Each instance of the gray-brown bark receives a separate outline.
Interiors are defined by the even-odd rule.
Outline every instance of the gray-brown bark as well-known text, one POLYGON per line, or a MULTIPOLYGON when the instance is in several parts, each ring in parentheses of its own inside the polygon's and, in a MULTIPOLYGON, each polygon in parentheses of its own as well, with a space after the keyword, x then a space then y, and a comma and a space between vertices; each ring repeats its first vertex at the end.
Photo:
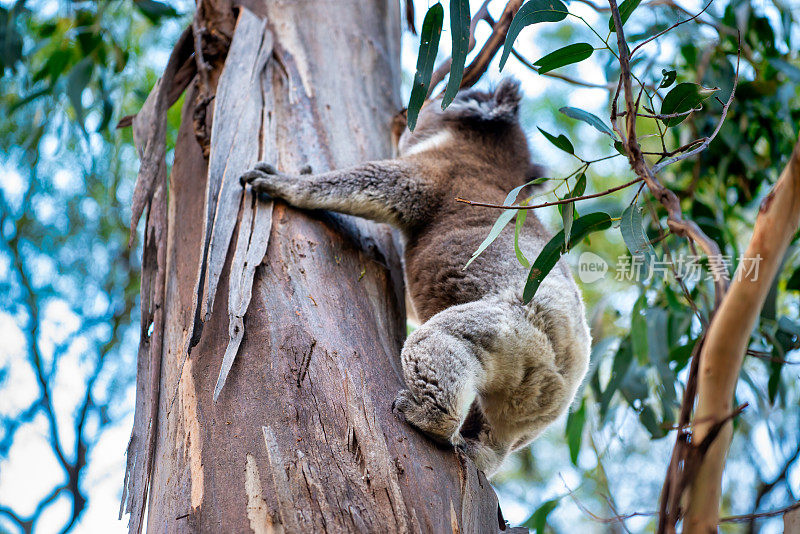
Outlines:
POLYGON ((193 133, 192 114, 197 81, 188 90, 169 188, 163 349, 158 436, 146 522, 152 531, 277 532, 497 532, 501 525, 496 497, 488 482, 469 461, 450 450, 440 449, 394 417, 389 407, 400 386, 397 361, 405 329, 401 272, 395 240, 387 227, 328 213, 301 213, 282 204, 259 203, 239 188, 238 173, 257 159, 273 159, 281 169, 295 171, 309 163, 317 172, 389 155, 389 123, 399 104, 399 5, 396 1, 286 2, 255 0, 239 12, 236 32, 217 88, 209 161, 205 160, 193 133), (225 351, 237 356, 216 403, 212 398, 225 351), (195 329, 196 310, 207 319, 189 359, 182 363, 195 329), (263 254, 260 240, 271 235, 264 260, 253 270, 263 254), (250 299, 250 272, 255 276, 250 299))

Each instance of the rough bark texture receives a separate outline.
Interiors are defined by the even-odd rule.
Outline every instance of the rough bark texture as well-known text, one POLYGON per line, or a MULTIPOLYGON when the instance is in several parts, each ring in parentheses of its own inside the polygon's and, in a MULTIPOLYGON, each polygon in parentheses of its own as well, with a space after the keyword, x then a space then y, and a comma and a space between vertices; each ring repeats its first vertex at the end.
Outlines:
POLYGON ((401 271, 395 239, 387 227, 329 213, 301 213, 277 202, 274 208, 243 194, 237 182, 239 170, 262 158, 272 158, 282 170, 295 171, 310 163, 316 172, 390 155, 390 118, 399 105, 399 6, 397 1, 286 2, 253 0, 240 13, 225 68, 243 73, 240 83, 229 83, 223 70, 217 90, 209 161, 205 161, 192 129, 192 104, 197 84, 190 85, 170 179, 163 353, 158 438, 146 521, 151 532, 497 532, 502 522, 493 489, 471 463, 451 450, 440 449, 394 417, 389 407, 400 386, 398 357, 405 329, 401 271), (181 364, 193 334, 198 301, 208 318, 186 364, 181 364), (212 399, 226 348, 236 356, 216 403, 212 399), (256 269, 248 307, 248 278, 263 235, 270 236, 266 255, 256 269), (198 295, 198 289, 211 287, 213 295, 198 295), (241 47, 244 35, 253 42, 241 47))

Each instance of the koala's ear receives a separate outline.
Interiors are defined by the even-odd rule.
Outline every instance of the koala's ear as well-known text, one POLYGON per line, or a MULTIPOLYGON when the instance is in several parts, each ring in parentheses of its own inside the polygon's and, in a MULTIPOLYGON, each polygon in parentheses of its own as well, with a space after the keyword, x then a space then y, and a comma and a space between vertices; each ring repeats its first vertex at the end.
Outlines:
POLYGON ((407 110, 405 108, 400 111, 392 118, 391 127, 392 139, 396 147, 400 138, 405 130, 407 126, 407 110))
POLYGON ((495 109, 494 113, 499 117, 510 119, 516 118, 519 106, 522 96, 520 90, 520 85, 519 81, 513 78, 504 78, 494 91, 495 109))

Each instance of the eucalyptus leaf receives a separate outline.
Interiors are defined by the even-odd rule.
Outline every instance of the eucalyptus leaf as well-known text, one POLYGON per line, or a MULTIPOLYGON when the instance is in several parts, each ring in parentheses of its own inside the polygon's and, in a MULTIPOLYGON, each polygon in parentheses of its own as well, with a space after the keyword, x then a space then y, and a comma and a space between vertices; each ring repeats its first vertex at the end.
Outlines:
POLYGON ((511 52, 514 42, 521 30, 527 26, 544 22, 557 22, 565 19, 568 14, 567 7, 559 0, 531 0, 522 5, 522 6, 516 14, 510 25, 506 35, 505 42, 499 65, 501 72, 511 52))
POLYGON ((786 289, 791 290, 800 290, 800 268, 797 268, 792 274, 789 278, 786 283, 786 289))
POLYGON ((592 126, 600 132, 610 136, 613 140, 617 138, 614 132, 602 119, 591 113, 581 109, 573 107, 563 107, 558 110, 563 114, 574 119, 580 120, 592 126))
POLYGON ((659 88, 666 88, 670 86, 675 82, 677 75, 676 71, 672 70, 662 69, 662 80, 660 83, 659 88))
MULTIPOLYGON (((715 93, 719 89, 715 88, 706 88, 698 84, 689 82, 679 83, 667 93, 662 103, 660 115, 670 115, 687 112, 695 108, 706 99, 715 93)), ((686 119, 688 115, 661 119, 666 126, 674 126, 686 119)))
POLYGON ((542 57, 532 65, 539 67, 537 73, 543 74, 566 65, 577 63, 590 57, 594 50, 593 46, 587 43, 577 43, 568 45, 542 57))
POLYGON ((631 325, 630 334, 633 352, 637 360, 642 365, 646 365, 648 358, 648 334, 646 317, 644 314, 648 306, 645 292, 643 290, 639 297, 635 303, 631 313, 631 325))
POLYGON ((785 74, 790 81, 796 84, 800 84, 800 68, 784 60, 777 58, 770 58, 768 61, 771 66, 777 70, 785 74))
MULTIPOLYGON (((561 212, 564 231, 565 246, 568 246, 569 241, 571 234, 571 230, 575 215, 577 214, 574 202, 566 204, 560 205, 558 206, 562 208, 561 212)), ((577 180, 575 186, 572 191, 567 193, 562 200, 579 197, 582 196, 585 191, 586 185, 586 178, 584 173, 582 173, 577 180)))
POLYGON ((442 98, 442 109, 446 108, 454 99, 460 87, 469 46, 470 12, 469 0, 450 0, 450 25, 452 42, 451 63, 448 82, 442 98))
POLYGON ((625 379, 630 369, 633 358, 633 351, 630 337, 626 337, 621 341, 613 360, 611 375, 608 382, 600 397, 599 410, 601 418, 605 419, 611 400, 625 379))
POLYGON ((426 98, 437 54, 442 27, 444 10, 441 3, 437 2, 433 7, 429 8, 424 19, 420 35, 420 46, 414 79, 407 112, 407 121, 409 130, 413 131, 421 108, 426 98))
POLYGON ((71 104, 75 111, 79 123, 83 128, 84 112, 84 108, 82 102, 82 95, 91 78, 93 70, 93 65, 90 57, 85 57, 76 64, 71 71, 67 79, 67 85, 66 92, 71 104))
MULTIPOLYGON (((499 235, 519 210, 508 209, 503 211, 494 224, 488 235, 473 254, 462 270, 467 268, 499 235)), ((522 189, 527 186, 537 184, 548 179, 541 177, 533 180, 515 188, 510 191, 502 204, 508 206, 513 205, 517 197, 522 189)))
POLYGON ((561 134, 557 137, 556 137, 549 133, 538 127, 536 128, 554 145, 558 148, 570 154, 574 154, 574 148, 571 142, 565 135, 561 134))
POLYGON ((514 247, 516 256, 521 265, 526 268, 530 268, 530 264, 519 246, 519 236, 521 233, 527 216, 528 210, 522 210, 522 209, 517 212, 515 227, 514 247))
POLYGON ((620 231, 626 246, 633 258, 648 271, 656 257, 656 253, 644 231, 643 221, 641 211, 636 202, 633 202, 623 211, 620 222, 620 231))
POLYGON ((652 439, 659 439, 666 436, 666 431, 659 423, 654 410, 650 406, 645 405, 639 414, 639 420, 651 435, 652 439))
POLYGON ((531 267, 523 293, 523 302, 527 304, 531 301, 545 277, 556 264, 561 256, 591 233, 609 228, 612 220, 608 214, 601 212, 596 212, 577 218, 572 225, 572 235, 566 247, 563 230, 557 233, 543 248, 531 267))
POLYGON ((165 17, 174 17, 178 16, 178 12, 170 5, 154 0, 134 0, 134 3, 139 10, 154 24, 158 23, 160 18, 165 17))
MULTIPOLYGON (((642 0, 624 0, 618 7, 622 24, 623 26, 629 18, 635 9, 638 7, 642 0)), ((616 32, 615 24, 612 15, 609 21, 609 31, 616 32)))
POLYGON ((578 409, 569 413, 566 424, 566 435, 570 456, 571 463, 576 466, 581 445, 583 429, 586 421, 586 416, 585 401, 582 399, 578 409))
POLYGON ((534 512, 525 522, 523 526, 534 530, 536 534, 545 534, 545 530, 547 522, 547 518, 552 511, 558 506, 559 499, 553 499, 545 502, 538 507, 534 512))

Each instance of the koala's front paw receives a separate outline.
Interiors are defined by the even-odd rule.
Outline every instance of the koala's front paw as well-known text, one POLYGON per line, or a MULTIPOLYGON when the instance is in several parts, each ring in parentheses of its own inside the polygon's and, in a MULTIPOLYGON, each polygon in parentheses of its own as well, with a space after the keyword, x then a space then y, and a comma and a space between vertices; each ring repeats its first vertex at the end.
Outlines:
POLYGON ((243 174, 240 178, 240 183, 243 187, 249 183, 254 193, 258 195, 262 200, 269 200, 273 198, 282 198, 286 199, 289 187, 292 180, 286 175, 278 171, 274 165, 264 162, 260 162, 255 165, 253 169, 243 174))
POLYGON ((259 162, 250 170, 239 177, 240 185, 244 187, 248 183, 253 185, 254 189, 256 187, 256 183, 270 176, 278 175, 280 174, 274 165, 264 162, 259 162))
POLYGON ((406 422, 420 430, 436 442, 444 444, 456 445, 460 443, 461 437, 458 431, 459 419, 443 411, 432 402, 426 399, 420 401, 407 389, 399 392, 392 405, 392 411, 403 415, 406 422))

